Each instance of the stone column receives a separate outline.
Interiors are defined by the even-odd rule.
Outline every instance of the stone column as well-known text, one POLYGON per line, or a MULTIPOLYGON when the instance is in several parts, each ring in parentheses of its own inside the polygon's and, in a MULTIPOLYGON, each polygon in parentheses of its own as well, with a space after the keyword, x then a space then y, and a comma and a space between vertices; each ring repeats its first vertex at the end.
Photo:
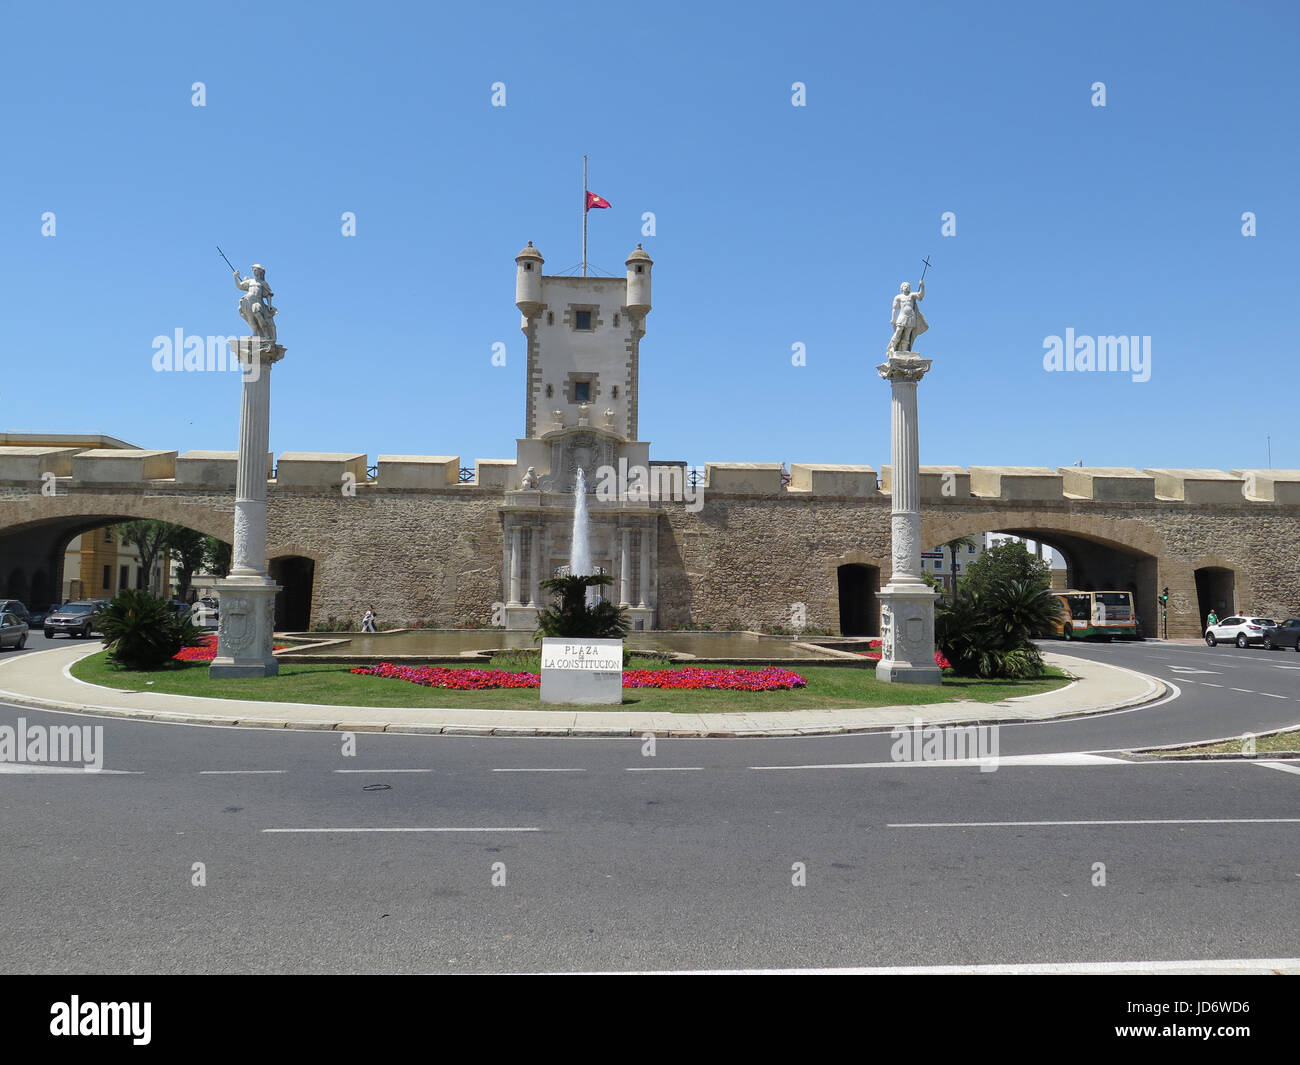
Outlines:
POLYGON ((516 523, 511 530, 509 576, 509 589, 507 606, 516 607, 522 606, 520 599, 521 575, 521 527, 516 523))
POLYGON ((620 579, 619 606, 627 607, 632 605, 631 577, 631 557, 630 542, 631 530, 624 525, 620 530, 620 579))
POLYGON ((934 661, 934 593, 921 578, 921 521, 919 507, 919 465, 917 384, 931 367, 931 360, 908 352, 890 352, 886 362, 877 367, 880 376, 890 382, 892 391, 891 418, 892 506, 891 510, 892 574, 889 583, 880 591, 882 639, 882 657, 876 671, 877 678, 889 682, 924 684, 941 684, 942 672, 934 661))
POLYGON ((266 574, 267 455, 269 438, 270 369, 285 355, 286 348, 259 337, 230 338, 230 350, 243 368, 243 375, 231 574, 217 583, 220 602, 217 654, 210 667, 211 677, 264 677, 278 674, 278 663, 273 654, 275 596, 280 588, 266 574))
POLYGON ((531 528, 530 544, 529 600, 527 606, 538 609, 540 591, 539 586, 542 555, 542 547, 543 529, 541 525, 536 525, 531 528))
POLYGON ((649 588, 651 580, 651 539, 649 530, 642 528, 639 532, 640 562, 639 599, 637 605, 639 609, 648 609, 653 599, 649 588))

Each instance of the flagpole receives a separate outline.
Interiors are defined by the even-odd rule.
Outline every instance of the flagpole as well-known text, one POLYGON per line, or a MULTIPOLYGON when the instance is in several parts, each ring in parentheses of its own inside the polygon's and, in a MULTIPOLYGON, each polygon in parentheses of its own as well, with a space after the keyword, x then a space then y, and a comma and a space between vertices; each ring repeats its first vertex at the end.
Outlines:
POLYGON ((587 203, 588 191, 587 155, 584 153, 583 172, 583 196, 582 200, 583 212, 582 272, 583 277, 587 277, 587 229, 588 207, 587 203))

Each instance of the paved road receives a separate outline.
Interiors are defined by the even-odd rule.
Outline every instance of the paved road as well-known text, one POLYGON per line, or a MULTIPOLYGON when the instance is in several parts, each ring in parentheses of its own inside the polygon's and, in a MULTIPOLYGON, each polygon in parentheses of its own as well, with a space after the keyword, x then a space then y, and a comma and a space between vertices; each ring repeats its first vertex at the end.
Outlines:
MULTIPOLYGON (((489 971, 802 967, 1300 957, 1300 774, 1248 763, 1140 764, 1105 759, 979 768, 891 764, 889 735, 740 740, 662 739, 648 758, 639 740, 356 735, 356 756, 344 757, 341 736, 93 719, 104 731, 108 774, 0 774, 5 814, 0 842, 0 970, 21 972, 364 971, 489 971), (206 887, 191 886, 195 861, 205 865, 206 887), (796 861, 805 863, 807 886, 792 886, 796 861), (1106 885, 1094 887, 1095 863, 1105 863, 1106 885)), ((1075 646, 1070 652, 1147 671, 1178 685, 1182 694, 1159 706, 1076 721, 1002 727, 1001 755, 1058 755, 1218 737, 1300 722, 1300 654, 1232 648, 1119 643, 1075 646)), ((0 706, 0 723, 89 723, 91 719, 0 706)))

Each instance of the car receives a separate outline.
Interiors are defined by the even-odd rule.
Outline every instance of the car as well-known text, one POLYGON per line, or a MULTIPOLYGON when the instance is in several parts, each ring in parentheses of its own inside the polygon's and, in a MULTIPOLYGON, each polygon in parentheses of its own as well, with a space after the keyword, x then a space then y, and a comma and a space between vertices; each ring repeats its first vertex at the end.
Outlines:
POLYGON ((46 617, 51 613, 58 608, 56 604, 52 604, 47 607, 34 609, 29 612, 28 623, 30 628, 43 628, 43 624, 46 617))
POLYGON ((14 599, 7 599, 5 600, 0 600, 0 615, 7 613, 13 614, 20 620, 30 625, 31 624, 29 611, 23 603, 14 599))
POLYGON ((4 649, 6 645, 12 646, 20 650, 26 646, 29 628, 26 622, 13 612, 6 612, 0 615, 0 650, 4 649))
POLYGON ((1292 618, 1280 623, 1266 633, 1262 643, 1265 650, 1290 647, 1300 653, 1300 619, 1292 618))
POLYGON ((1219 642, 1235 642, 1238 647, 1244 648, 1251 644, 1263 644, 1267 633, 1276 627, 1276 622, 1272 618, 1250 615, 1235 615, 1224 619, 1205 630, 1205 642, 1212 648, 1219 642))
POLYGON ((65 633, 70 637, 86 638, 98 630, 96 624, 98 613, 107 600, 81 600, 67 603, 50 613, 43 622, 43 630, 46 638, 52 638, 59 632, 65 633))

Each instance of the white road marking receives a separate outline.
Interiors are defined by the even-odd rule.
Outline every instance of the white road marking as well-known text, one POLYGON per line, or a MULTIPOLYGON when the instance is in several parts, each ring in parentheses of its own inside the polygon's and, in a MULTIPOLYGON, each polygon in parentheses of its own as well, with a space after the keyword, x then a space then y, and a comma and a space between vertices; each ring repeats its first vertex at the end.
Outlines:
POLYGON ((332 772, 343 774, 365 774, 388 773, 429 773, 433 770, 426 768, 415 768, 413 769, 337 769, 332 772))
POLYGON ((1285 772, 1291 773, 1300 774, 1300 764, 1288 763, 1276 761, 1261 761, 1255 761, 1255 764, 1265 767, 1285 772))
POLYGON ((1224 685, 1208 682, 1199 682, 1206 686, 1218 688, 1222 688, 1224 685))
POLYGON ((1215 824, 1300 824, 1300 818, 1246 818, 1242 819, 1152 819, 1130 820, 1084 820, 1038 821, 915 823, 890 823, 885 827, 896 828, 953 828, 976 827, 1044 827, 1067 826, 1115 826, 1138 825, 1215 824))
POLYGON ((288 771, 282 770, 222 770, 214 771, 210 770, 208 771, 199 771, 199 775, 258 775, 283 774, 288 771))
POLYGON ((585 975, 792 975, 796 974, 897 975, 1046 975, 1070 974, 1087 975, 1162 973, 1265 975, 1300 974, 1300 958, 1268 958, 1264 959, 1203 959, 1183 961, 1150 961, 998 964, 784 969, 676 970, 645 972, 621 970, 589 973, 585 975))
POLYGON ((80 766, 71 766, 6 762, 0 761, 0 775, 57 775, 66 774, 89 775, 143 775, 142 771, 128 771, 108 769, 89 770, 80 766))
POLYGON ((902 761, 801 765, 769 765, 748 767, 757 770, 814 770, 837 769, 971 767, 995 764, 999 767, 1008 766, 1079 766, 1105 764, 1118 765, 1142 765, 1161 764, 1150 762, 1137 762, 1124 759, 1086 753, 1048 753, 981 758, 945 759, 922 761, 902 761))
POLYGON ((267 828, 260 830, 264 833, 403 833, 529 833, 541 831, 539 827, 332 827, 328 828, 267 828))
POLYGON ((1255 691, 1247 689, 1233 687, 1229 690, 1250 694, 1257 694, 1255 691))
POLYGON ((673 767, 660 766, 656 767, 625 767, 626 771, 633 772, 674 771, 703 771, 703 767, 673 767))
POLYGON ((1258 693, 1268 697, 1281 699, 1285 699, 1289 698, 1288 696, 1271 693, 1258 693))
POLYGON ((1171 666, 1169 669, 1173 672, 1184 674, 1210 674, 1219 675, 1221 671, 1214 671, 1195 668, 1191 667, 1171 666))
POLYGON ((495 768, 491 771, 499 773, 578 773, 588 771, 584 768, 495 768))
POLYGON ((1300 666, 1290 666, 1274 665, 1273 668, 1281 669, 1286 670, 1300 670, 1300 666))

